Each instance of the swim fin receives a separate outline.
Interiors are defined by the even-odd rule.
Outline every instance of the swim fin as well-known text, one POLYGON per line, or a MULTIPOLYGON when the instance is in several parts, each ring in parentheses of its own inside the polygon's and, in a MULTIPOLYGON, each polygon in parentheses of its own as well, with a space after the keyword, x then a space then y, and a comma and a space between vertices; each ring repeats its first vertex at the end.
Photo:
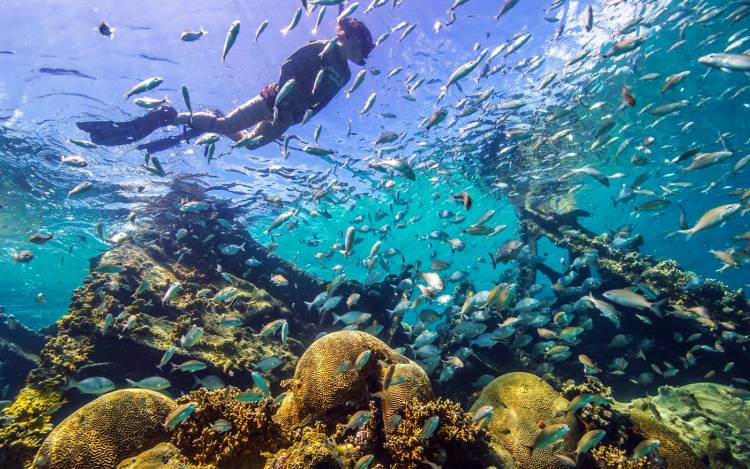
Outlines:
POLYGON ((142 139, 157 129, 169 125, 173 125, 178 112, 173 108, 169 106, 163 106, 148 112, 144 115, 129 121, 122 122, 104 121, 97 121, 79 122, 76 124, 78 128, 88 133, 92 142, 99 145, 110 146, 125 145, 142 139))
POLYGON ((178 135, 174 135, 150 142, 138 145, 137 149, 146 151, 150 153, 154 153, 168 149, 178 145, 184 141, 188 141, 201 135, 204 131, 199 129, 187 128, 184 132, 178 135))

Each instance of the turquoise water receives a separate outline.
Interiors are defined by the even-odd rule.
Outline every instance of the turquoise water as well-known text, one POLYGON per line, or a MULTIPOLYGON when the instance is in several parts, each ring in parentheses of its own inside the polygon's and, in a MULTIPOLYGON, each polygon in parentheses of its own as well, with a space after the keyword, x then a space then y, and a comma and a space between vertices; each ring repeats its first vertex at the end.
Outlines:
MULTIPOLYGON (((170 179, 182 174, 198 175, 214 192, 246 210, 249 231, 262 243, 278 242, 277 254, 328 280, 343 270, 349 278, 367 282, 369 270, 361 264, 379 235, 359 232, 354 256, 317 260, 316 253, 328 251, 349 227, 393 225, 379 251, 393 248, 404 254, 407 263, 428 266, 435 258, 452 264, 445 274, 465 270, 478 291, 490 289, 508 264, 494 271, 486 254, 518 234, 514 209, 499 182, 532 180, 556 193, 575 189, 575 205, 591 213, 581 224, 598 234, 629 225, 645 239, 640 252, 674 260, 703 277, 716 277, 733 288, 747 288, 747 265, 739 253, 744 246, 731 239, 747 231, 747 217, 733 216, 724 226, 701 232, 688 241, 682 236, 666 236, 680 228, 678 205, 684 206, 690 227, 710 208, 740 200, 731 192, 749 187, 748 169, 731 170, 748 153, 746 74, 721 71, 699 64, 698 59, 747 36, 748 19, 729 20, 734 4, 703 23, 695 22, 722 2, 579 2, 571 0, 546 13, 547 2, 522 1, 497 22, 495 1, 472 0, 456 9, 456 23, 435 30, 436 21, 448 22, 451 2, 409 0, 387 4, 364 16, 364 2, 354 16, 366 21, 375 38, 405 20, 418 26, 401 42, 399 30, 371 53, 364 84, 347 99, 342 93, 310 122, 289 131, 311 142, 315 126, 321 126, 319 144, 336 152, 328 161, 294 149, 285 161, 276 143, 253 152, 230 149, 228 140, 219 143, 216 159, 210 163, 189 143, 159 155, 168 176, 159 179, 141 168, 144 154, 130 146, 81 150, 65 140, 87 136, 75 128, 75 120, 124 119, 141 114, 141 109, 121 97, 135 83, 151 76, 163 76, 164 83, 148 96, 168 96, 177 108, 184 109, 178 89, 186 84, 196 107, 228 111, 277 78, 279 66, 292 51, 309 40, 332 36, 335 11, 330 8, 317 35, 311 33, 317 13, 306 15, 289 35, 280 34, 301 2, 267 0, 202 4, 135 2, 70 2, 53 16, 44 2, 7 1, 0 23, 0 157, 1 307, 33 328, 47 326, 65 313, 71 293, 87 275, 89 259, 108 247, 98 236, 96 226, 102 224, 106 235, 131 228, 126 215, 147 195, 162 193, 170 179), (500 54, 489 67, 506 63, 505 71, 483 78, 484 61, 437 104, 440 88, 455 68, 526 31, 532 39, 506 59, 500 54), (384 131, 404 132, 391 155, 414 159, 416 181, 393 175, 394 187, 382 187, 383 174, 367 166, 376 153, 374 142, 384 131), (549 137, 570 128, 570 135, 532 151, 541 162, 534 170, 517 170, 520 150, 497 157, 498 150, 509 145, 501 133, 512 128, 529 128, 534 136, 520 145, 528 149, 540 135, 549 137), (711 167, 684 174, 688 162, 665 163, 696 144, 703 153, 730 149, 733 156, 711 167), (497 212, 487 225, 507 224, 505 230, 491 238, 462 234, 462 230, 491 208, 497 212), (273 238, 263 233, 275 216, 295 206, 302 209, 296 228, 275 230, 273 238), (617 40, 643 34, 646 42, 634 51, 610 59, 600 56, 617 40), (492 96, 473 114, 458 119, 456 105, 466 96, 492 89, 492 96), (651 192, 612 206, 621 184, 631 184, 643 172, 650 176, 640 187, 651 192), (225 66, 218 61, 228 25, 238 18, 243 26, 225 66), (661 120, 643 108, 685 99, 688 107, 661 120), (586 175, 561 176, 588 163, 612 178, 608 188, 586 175), (715 272, 723 264, 708 251, 735 248, 739 267, 715 272), (636 206, 662 196, 672 204, 658 213, 630 214, 636 206), (82 170, 59 165, 60 156, 72 153, 86 154, 91 164, 82 170), (448 110, 448 120, 427 132, 418 124, 442 106, 448 110), (447 243, 428 237, 435 229, 465 241, 465 249, 454 254, 447 243), (618 139, 592 150, 596 132, 608 118, 615 122, 606 136, 618 139), (202 27, 210 33, 192 44, 179 41, 181 31, 202 27), (665 77, 685 70, 691 73, 673 88, 660 94, 665 77), (94 182, 94 190, 76 197, 65 197, 70 188, 83 180, 94 182), (32 248, 35 257, 29 264, 14 263, 9 252, 32 248), (54 234, 54 240, 36 247, 26 240, 36 230, 54 234), (468 212, 450 197, 464 190, 471 194, 474 204, 468 212), (425 79, 409 101, 403 98, 410 75, 425 79), (103 18, 117 30, 111 40, 94 29, 103 18), (621 109, 623 86, 628 86, 638 104, 621 109), (523 107, 509 111, 494 108, 508 99, 521 99, 523 107), (594 21, 590 32, 583 25, 584 10, 593 3, 594 21), (532 71, 516 65, 537 55, 544 62, 532 71), (364 116, 358 113, 371 93, 377 93, 376 105, 364 116), (459 224, 438 216, 442 209, 467 218, 459 224), (271 24, 256 44, 253 40, 256 28, 266 18, 271 24), (544 118, 561 109, 571 109, 568 115, 550 124, 544 118), (558 76, 546 89, 537 91, 542 78, 553 72, 558 76), (581 62, 565 66, 581 49, 591 51, 581 62), (392 217, 405 210, 406 227, 398 229, 392 217), (629 33, 619 33, 630 19, 644 17, 629 33), (311 193, 326 187, 332 189, 322 200, 312 200, 311 193), (331 218, 309 216, 310 210, 329 211, 331 218), (685 43, 670 52, 684 26, 685 43), (650 82, 638 79, 654 72, 661 77, 650 82), (389 79, 386 75, 397 66, 404 70, 389 79), (614 155, 624 141, 630 141, 617 159, 614 155), (388 216, 375 220, 378 208, 388 216)), ((538 252, 549 266, 559 271, 562 252, 547 243, 538 252)), ((400 272, 400 254, 371 270, 377 276, 400 272)))

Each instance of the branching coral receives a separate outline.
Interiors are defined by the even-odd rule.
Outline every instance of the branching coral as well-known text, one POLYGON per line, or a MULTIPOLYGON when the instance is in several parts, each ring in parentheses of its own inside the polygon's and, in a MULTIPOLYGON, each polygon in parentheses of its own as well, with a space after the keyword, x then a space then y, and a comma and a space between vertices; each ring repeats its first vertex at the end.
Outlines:
POLYGON ((591 451, 591 456, 600 469, 658 469, 660 466, 654 463, 648 458, 644 457, 636 460, 629 459, 624 451, 614 446, 608 445, 600 445, 591 451))
POLYGON ((202 388, 178 399, 177 404, 196 402, 198 405, 192 414, 174 430, 171 440, 174 445, 181 449, 182 453, 198 464, 211 464, 221 467, 231 468, 258 467, 262 465, 262 453, 273 453, 290 444, 287 434, 281 426, 274 422, 272 416, 276 408, 271 399, 267 399, 254 403, 244 403, 233 399, 241 392, 236 387, 213 391, 202 388), (218 431, 211 426, 219 419, 227 421, 231 427, 226 431, 218 431))
POLYGON ((45 345, 41 353, 41 368, 56 372, 61 375, 66 375, 74 373, 77 369, 87 361, 92 350, 93 346, 89 338, 84 336, 78 337, 71 337, 67 335, 57 335, 49 339, 45 345))
POLYGON ((489 434, 471 421, 472 416, 462 410, 460 405, 445 399, 439 399, 423 403, 415 399, 402 410, 402 422, 386 435, 384 445, 393 464, 401 468, 417 468, 426 461, 447 467, 484 467, 482 461, 489 452, 489 434), (422 440, 421 436, 426 420, 436 415, 439 419, 438 427, 429 438, 422 440))
POLYGON ((28 464, 34 456, 34 454, 52 428, 51 416, 63 403, 61 394, 56 391, 42 391, 26 386, 18 395, 13 403, 2 411, 1 416, 5 423, 0 427, 0 467, 10 467, 19 462, 28 464))

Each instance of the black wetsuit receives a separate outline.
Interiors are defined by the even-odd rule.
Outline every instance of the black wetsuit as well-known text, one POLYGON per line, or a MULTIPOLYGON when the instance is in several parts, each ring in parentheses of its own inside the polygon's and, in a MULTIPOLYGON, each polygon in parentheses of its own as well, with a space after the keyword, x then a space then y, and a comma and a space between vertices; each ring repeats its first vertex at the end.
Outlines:
MULTIPOLYGON (((315 114, 325 107, 349 80, 351 75, 347 59, 341 56, 337 46, 330 50, 322 57, 320 55, 328 41, 321 40, 311 42, 299 49, 282 64, 279 82, 269 85, 261 92, 261 96, 272 114, 278 90, 290 79, 295 78, 295 85, 292 91, 279 106, 279 119, 290 125, 300 123, 309 108, 315 114), (312 91, 317 74, 323 68, 326 72, 314 96, 312 91)), ((76 126, 90 134, 91 139, 94 143, 107 146, 123 145, 141 140, 158 128, 173 124, 177 114, 176 110, 168 106, 162 106, 140 117, 124 122, 102 121, 78 122, 76 126)), ((176 135, 141 145, 137 148, 149 151, 160 151, 176 145, 182 141, 195 138, 205 130, 186 128, 181 135, 176 135)))
POLYGON ((324 49, 328 41, 321 40, 311 42, 299 49, 286 60, 282 66, 278 82, 268 86, 260 93, 272 113, 278 91, 289 79, 295 79, 295 85, 292 91, 279 106, 279 113, 280 117, 295 124, 301 122, 308 108, 315 114, 326 106, 351 78, 351 72, 349 68, 347 59, 342 57, 336 47, 329 51, 321 58, 320 54, 324 49), (314 96, 312 92, 315 80, 321 68, 325 70, 325 74, 314 96))

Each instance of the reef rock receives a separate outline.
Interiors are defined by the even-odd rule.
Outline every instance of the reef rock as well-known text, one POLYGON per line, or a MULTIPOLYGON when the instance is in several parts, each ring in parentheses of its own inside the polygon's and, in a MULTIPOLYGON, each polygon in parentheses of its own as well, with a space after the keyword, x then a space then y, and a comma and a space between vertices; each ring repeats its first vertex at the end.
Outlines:
POLYGON ((711 468, 727 468, 748 467, 750 463, 750 403, 747 399, 747 393, 730 386, 712 383, 702 382, 678 387, 664 386, 660 387, 657 396, 636 399, 622 406, 631 412, 635 420, 648 432, 647 426, 652 420, 671 429, 711 468))
POLYGON ((488 426, 488 430, 497 441, 510 451, 515 461, 521 468, 533 469, 566 468, 563 464, 553 456, 557 452, 567 454, 573 452, 581 432, 575 418, 562 416, 569 402, 542 379, 532 374, 523 372, 511 372, 503 375, 490 382, 481 392, 479 397, 472 407, 470 412, 474 412, 482 406, 491 405, 494 409, 494 416, 488 426), (552 446, 539 450, 529 451, 539 430, 541 424, 568 423, 570 430, 563 439, 562 447, 553 452, 552 446))
POLYGON ((347 413, 366 408, 371 395, 382 391, 382 410, 384 422, 388 422, 392 416, 416 398, 421 401, 428 400, 432 395, 431 384, 425 372, 415 363, 394 351, 378 338, 362 331, 340 331, 325 335, 310 345, 298 362, 288 393, 275 418, 285 426, 295 426, 307 418, 329 422, 343 420, 347 413), (368 350, 372 353, 365 366, 360 371, 355 364, 358 356, 368 350))
POLYGON ((175 406, 174 401, 163 394, 146 390, 127 389, 112 392, 104 395, 77 410, 57 425, 47 437, 37 453, 33 467, 43 467, 49 469, 95 469, 114 466, 127 457, 131 457, 161 440, 165 440, 167 436, 162 426, 165 419, 175 406))

